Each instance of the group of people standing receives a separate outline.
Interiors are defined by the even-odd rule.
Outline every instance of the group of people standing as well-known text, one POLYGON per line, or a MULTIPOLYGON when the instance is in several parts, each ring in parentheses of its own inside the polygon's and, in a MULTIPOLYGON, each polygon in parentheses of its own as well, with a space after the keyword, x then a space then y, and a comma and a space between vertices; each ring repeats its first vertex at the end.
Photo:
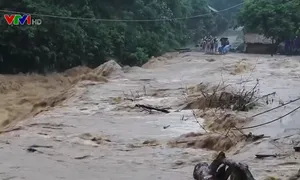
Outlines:
POLYGON ((219 45, 217 37, 213 37, 210 35, 209 37, 205 36, 205 37, 201 39, 200 43, 200 47, 204 52, 209 53, 217 53, 218 51, 218 47, 219 45))

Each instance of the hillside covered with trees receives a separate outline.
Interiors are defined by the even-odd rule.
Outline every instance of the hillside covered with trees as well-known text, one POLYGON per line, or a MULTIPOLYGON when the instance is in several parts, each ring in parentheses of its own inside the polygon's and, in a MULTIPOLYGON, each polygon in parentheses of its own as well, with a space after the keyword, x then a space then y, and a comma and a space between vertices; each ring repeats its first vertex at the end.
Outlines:
POLYGON ((205 0, 100 0, 67 1, 49 0, 30 0, 14 1, 2 1, 0 4, 0 9, 13 11, 69 17, 78 17, 92 19, 123 19, 127 20, 148 19, 165 19, 165 21, 126 22, 118 21, 96 21, 80 19, 64 19, 52 17, 44 17, 32 15, 32 18, 38 18, 42 19, 42 25, 38 26, 18 25, 20 26, 7 25, 5 20, 1 17, 0 54, 0 73, 38 72, 43 73, 54 71, 62 71, 69 68, 80 65, 86 65, 92 67, 98 66, 110 58, 116 59, 120 64, 127 65, 140 65, 144 63, 152 56, 157 56, 171 49, 181 47, 189 43, 198 41, 203 36, 209 34, 215 35, 225 30, 226 22, 221 16, 210 11, 207 7, 208 2, 205 0), (191 18, 193 19, 175 19, 178 17, 188 17, 200 14, 207 14, 206 16, 191 18))

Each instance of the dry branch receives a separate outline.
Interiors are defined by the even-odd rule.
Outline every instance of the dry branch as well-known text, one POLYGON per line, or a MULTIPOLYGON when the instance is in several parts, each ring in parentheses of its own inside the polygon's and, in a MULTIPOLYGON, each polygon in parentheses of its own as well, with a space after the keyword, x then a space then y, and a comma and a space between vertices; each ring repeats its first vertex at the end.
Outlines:
POLYGON ((226 88, 229 86, 225 86, 222 82, 213 88, 209 89, 207 87, 205 88, 200 88, 196 90, 201 93, 202 97, 199 98, 195 100, 193 100, 187 105, 194 105, 198 103, 199 104, 199 108, 197 109, 213 108, 230 109, 240 111, 247 111, 251 108, 250 103, 253 107, 253 105, 257 100, 256 93, 257 95, 259 82, 258 80, 254 87, 249 90, 249 91, 245 89, 245 88, 238 91, 239 92, 232 91, 228 91, 226 88))
MULTIPOLYGON (((267 98, 267 103, 268 105, 268 100, 269 96, 275 96, 276 94, 276 92, 272 92, 272 93, 267 94, 257 98, 251 102, 250 102, 245 105, 246 107, 256 102, 261 99, 266 98, 267 98)), ((272 101, 273 103, 273 98, 272 101)))

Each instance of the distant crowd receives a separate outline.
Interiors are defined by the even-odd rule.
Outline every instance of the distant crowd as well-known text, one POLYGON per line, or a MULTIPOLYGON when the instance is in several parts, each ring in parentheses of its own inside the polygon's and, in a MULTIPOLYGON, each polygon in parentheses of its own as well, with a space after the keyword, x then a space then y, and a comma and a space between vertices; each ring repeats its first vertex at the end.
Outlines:
POLYGON ((201 42, 198 42, 199 46, 202 51, 206 53, 221 54, 225 54, 230 50, 231 46, 229 43, 228 38, 221 38, 220 41, 221 46, 219 46, 219 42, 217 37, 214 37, 210 35, 211 36, 206 36, 199 41, 201 42))
POLYGON ((300 39, 297 35, 295 38, 290 38, 292 39, 285 40, 284 53, 288 55, 300 55, 300 39))
POLYGON ((200 40, 200 47, 204 52, 211 53, 217 53, 218 51, 218 47, 219 45, 217 37, 213 37, 210 35, 211 36, 206 36, 200 40))

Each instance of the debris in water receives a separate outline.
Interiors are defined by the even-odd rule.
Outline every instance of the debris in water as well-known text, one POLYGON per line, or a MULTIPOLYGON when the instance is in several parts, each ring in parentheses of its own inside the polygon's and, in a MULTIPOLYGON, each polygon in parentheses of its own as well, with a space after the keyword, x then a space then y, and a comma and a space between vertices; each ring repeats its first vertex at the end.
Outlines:
POLYGON ((30 148, 53 148, 53 146, 37 145, 31 145, 30 148))
POLYGON ((144 110, 148 110, 150 112, 153 110, 159 111, 165 113, 170 113, 170 111, 169 111, 164 108, 164 109, 152 107, 153 106, 146 105, 136 104, 135 107, 143 108, 144 110))
POLYGON ((261 159, 269 157, 275 157, 275 158, 279 155, 275 154, 256 154, 256 156, 255 154, 256 158, 261 159))
POLYGON ((181 120, 182 121, 186 121, 190 118, 186 117, 184 116, 186 115, 182 115, 181 120))
POLYGON ((147 140, 142 143, 143 145, 152 146, 156 146, 160 144, 156 141, 158 140, 152 139, 151 140, 147 140))
POLYGON ((27 147, 27 151, 31 153, 35 152, 44 153, 41 151, 37 150, 37 148, 53 148, 53 146, 49 146, 39 145, 31 145, 28 149, 27 147))
POLYGON ((100 137, 94 137, 90 140, 96 142, 97 144, 101 144, 103 141, 107 142, 111 142, 111 140, 106 138, 100 137))
POLYGON ((217 61, 215 59, 211 58, 207 59, 206 60, 206 61, 211 62, 217 61))
POLYGON ((246 141, 250 141, 254 142, 261 139, 265 138, 269 138, 271 136, 266 136, 263 134, 259 135, 255 135, 250 132, 249 134, 245 135, 244 135, 246 139, 246 141))
POLYGON ((44 126, 41 128, 47 129, 60 130, 64 129, 63 128, 55 127, 48 126, 44 126))
POLYGON ((217 157, 213 160, 211 164, 209 165, 205 162, 199 163, 194 167, 193 176, 195 180, 227 180, 230 176, 231 178, 229 179, 236 180, 254 180, 254 178, 252 174, 248 168, 248 165, 243 163, 239 163, 229 159, 227 159, 224 152, 220 152, 217 157))
POLYGON ((30 152, 37 152, 38 150, 34 148, 29 147, 28 149, 27 147, 27 151, 30 152))
POLYGON ((295 152, 300 152, 300 146, 295 146, 297 147, 294 147, 295 152))
POLYGON ((45 136, 47 136, 49 134, 40 132, 38 133, 37 134, 45 136))
POLYGON ((79 160, 85 159, 91 157, 91 155, 87 155, 83 156, 80 156, 73 158, 79 160))
POLYGON ((93 136, 93 135, 89 133, 86 133, 79 135, 79 139, 80 138, 84 140, 89 140, 94 142, 98 144, 101 144, 105 142, 111 142, 111 140, 103 136, 93 136))
POLYGON ((170 127, 170 125, 166 125, 168 126, 164 126, 163 129, 166 129, 170 127))

